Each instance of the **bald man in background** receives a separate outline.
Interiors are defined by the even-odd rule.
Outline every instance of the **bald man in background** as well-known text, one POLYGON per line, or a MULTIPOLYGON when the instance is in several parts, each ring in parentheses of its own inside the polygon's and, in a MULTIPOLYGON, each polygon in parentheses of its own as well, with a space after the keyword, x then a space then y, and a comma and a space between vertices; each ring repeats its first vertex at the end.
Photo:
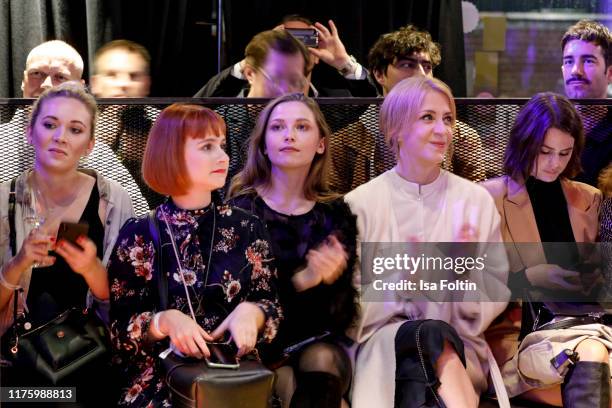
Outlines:
MULTIPOLYGON (((24 98, 37 98, 44 90, 68 81, 75 81, 85 85, 82 76, 84 63, 82 57, 72 46, 61 40, 51 40, 43 43, 33 48, 27 56, 21 87, 24 98)), ((2 163, 0 167, 0 182, 10 180, 32 166, 34 154, 32 148, 26 142, 25 133, 30 107, 18 107, 9 123, 0 124, 0 138, 2 142, 2 163)), ((106 144, 102 143, 96 143, 94 148, 88 157, 83 160, 82 166, 95 169, 106 177, 120 183, 130 194, 137 215, 146 212, 148 205, 134 179, 106 144)))

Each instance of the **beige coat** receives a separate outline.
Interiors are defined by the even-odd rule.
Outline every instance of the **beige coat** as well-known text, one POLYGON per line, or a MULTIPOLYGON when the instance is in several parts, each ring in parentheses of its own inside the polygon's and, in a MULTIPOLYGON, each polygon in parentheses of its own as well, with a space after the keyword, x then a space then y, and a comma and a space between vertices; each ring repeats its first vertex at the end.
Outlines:
MULTIPOLYGON (((501 218, 501 231, 504 242, 529 243, 541 242, 532 206, 524 184, 518 183, 506 176, 484 181, 481 185, 486 188, 493 197, 501 218)), ((599 209, 602 198, 601 191, 591 186, 583 183, 562 179, 561 184, 568 206, 569 217, 576 242, 595 242, 597 238, 599 209)), ((545 263, 544 251, 531 251, 519 252, 525 248, 518 247, 516 253, 510 255, 510 270, 514 272, 530 266, 545 263)))
MULTIPOLYGON (((356 328, 349 334, 357 343, 352 399, 353 408, 370 407, 393 407, 395 387, 395 371, 396 367, 394 341, 396 332, 404 321, 419 319, 441 319, 452 325, 464 341, 468 372, 476 389, 481 392, 487 388, 488 363, 487 358, 489 351, 483 333, 496 316, 504 310, 507 303, 482 301, 466 302, 410 301, 410 297, 398 292, 397 298, 384 302, 361 302, 362 313, 356 328)), ((436 241, 453 242, 457 232, 453 230, 453 224, 459 226, 468 220, 476 226, 478 242, 501 242, 499 227, 499 216, 490 195, 479 186, 444 170, 436 182, 440 189, 431 203, 425 196, 423 205, 437 209, 438 220, 422 220, 427 223, 436 223, 442 219, 450 220, 436 234, 436 241)), ((357 216, 360 243, 403 242, 399 233, 399 222, 412 214, 397 214, 393 205, 394 190, 391 184, 392 169, 349 193, 345 199, 357 216)), ((498 268, 490 271, 500 284, 486 292, 500 291, 510 295, 504 286, 507 272, 507 265, 503 248, 499 247, 502 253, 492 257, 499 261, 498 268)))

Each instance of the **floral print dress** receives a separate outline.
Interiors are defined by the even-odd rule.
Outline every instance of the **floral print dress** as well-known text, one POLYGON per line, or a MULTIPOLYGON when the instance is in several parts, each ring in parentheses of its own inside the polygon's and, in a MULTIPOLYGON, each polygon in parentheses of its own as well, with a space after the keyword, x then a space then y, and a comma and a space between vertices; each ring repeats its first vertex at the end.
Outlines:
MULTIPOLYGON (((156 209, 163 251, 161 256, 168 282, 168 308, 191 314, 163 214, 172 230, 197 322, 209 333, 241 302, 248 301, 257 304, 265 314, 265 324, 260 336, 260 342, 269 342, 275 337, 282 314, 276 294, 276 272, 272 258, 271 247, 262 224, 257 218, 240 209, 216 203, 207 210, 190 211, 180 209, 170 200, 156 209)), ((158 354, 169 346, 169 338, 152 344, 146 337, 153 315, 160 311, 157 278, 161 272, 155 246, 149 232, 148 217, 129 220, 121 231, 109 263, 111 336, 115 352, 113 359, 122 376, 120 406, 170 406, 168 393, 158 361, 158 354)))

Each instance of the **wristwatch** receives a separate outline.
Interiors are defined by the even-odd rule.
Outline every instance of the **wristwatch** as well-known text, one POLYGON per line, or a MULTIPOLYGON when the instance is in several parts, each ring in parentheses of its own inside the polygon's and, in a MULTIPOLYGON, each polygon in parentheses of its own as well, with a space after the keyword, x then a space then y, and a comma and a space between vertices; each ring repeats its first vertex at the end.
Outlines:
POLYGON ((350 55, 349 57, 349 61, 343 66, 339 69, 338 68, 338 72, 343 76, 347 76, 346 75, 355 73, 358 64, 354 56, 350 55))

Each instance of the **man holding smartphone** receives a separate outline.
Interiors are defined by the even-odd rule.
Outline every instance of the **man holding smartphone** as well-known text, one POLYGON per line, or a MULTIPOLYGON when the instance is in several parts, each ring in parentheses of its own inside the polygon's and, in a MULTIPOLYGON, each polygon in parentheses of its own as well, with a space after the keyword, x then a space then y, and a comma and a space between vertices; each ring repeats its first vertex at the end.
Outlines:
MULTIPOLYGON (((309 68, 306 77, 308 82, 303 92, 312 97, 376 97, 376 89, 368 79, 368 73, 366 69, 348 54, 340 38, 336 27, 332 20, 329 21, 329 29, 319 22, 314 24, 306 18, 298 15, 291 15, 283 18, 282 23, 273 30, 314 30, 318 37, 318 48, 308 47, 310 55, 308 63, 309 68), (326 64, 318 64, 321 60, 326 64)), ((207 84, 196 93, 194 97, 222 97, 243 96, 239 94, 248 84, 244 71, 246 64, 245 59, 224 70, 209 80, 207 84)), ((295 37, 301 40, 312 39, 312 36, 299 35, 295 37)))
MULTIPOLYGON (((348 97, 352 96, 351 89, 360 89, 364 92, 374 92, 374 95, 358 95, 362 96, 375 96, 375 88, 366 78, 359 80, 348 80, 336 74, 346 86, 338 88, 315 88, 311 81, 313 65, 318 63, 319 59, 334 60, 337 65, 345 63, 341 54, 347 55, 343 45, 339 40, 336 28, 332 24, 331 31, 320 25, 314 26, 319 36, 319 48, 314 52, 283 28, 261 32, 254 36, 246 47, 245 56, 240 73, 244 79, 237 79, 236 66, 228 68, 213 78, 196 96, 234 96, 252 98, 273 98, 283 94, 300 92, 321 97, 325 96, 348 97)), ((242 168, 246 158, 247 140, 254 126, 258 111, 245 105, 223 105, 216 110, 224 117, 227 124, 227 151, 230 157, 228 181, 242 168)), ((345 105, 323 105, 322 109, 333 132, 359 119, 360 115, 367 109, 368 105, 349 106, 345 105)), ((367 71, 363 69, 357 73, 367 76, 367 71)))

